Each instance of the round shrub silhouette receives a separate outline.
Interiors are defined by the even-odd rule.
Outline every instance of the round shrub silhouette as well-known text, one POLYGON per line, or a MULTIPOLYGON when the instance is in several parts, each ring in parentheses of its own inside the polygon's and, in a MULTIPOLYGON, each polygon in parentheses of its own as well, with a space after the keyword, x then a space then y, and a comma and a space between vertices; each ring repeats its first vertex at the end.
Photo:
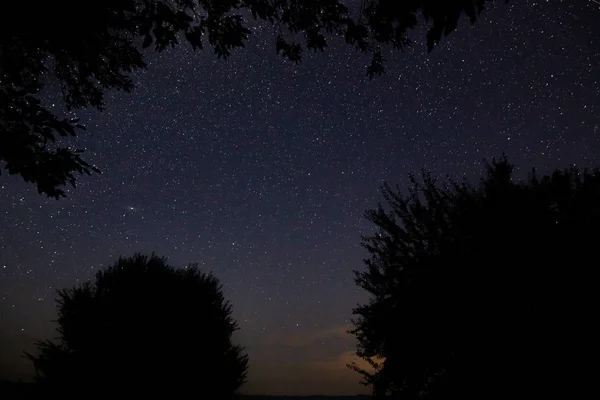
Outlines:
POLYGON ((97 273, 94 281, 59 291, 57 301, 59 342, 38 342, 39 356, 25 355, 34 362, 37 382, 49 393, 97 398, 122 394, 139 396, 160 394, 175 398, 230 398, 245 381, 248 360, 241 347, 232 343, 232 335, 238 328, 229 302, 225 300, 218 280, 211 274, 201 273, 195 264, 179 270, 169 266, 165 258, 137 254, 129 258, 121 258, 113 265, 97 273))

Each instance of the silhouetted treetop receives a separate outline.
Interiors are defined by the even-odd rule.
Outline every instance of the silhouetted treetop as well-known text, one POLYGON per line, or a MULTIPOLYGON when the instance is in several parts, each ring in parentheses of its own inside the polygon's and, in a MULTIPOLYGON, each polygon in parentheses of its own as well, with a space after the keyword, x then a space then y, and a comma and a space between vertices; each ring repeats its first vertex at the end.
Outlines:
POLYGON ((373 56, 367 72, 370 77, 383 73, 385 60, 383 50, 387 47, 403 49, 411 44, 406 34, 420 23, 428 24, 427 44, 430 51, 442 37, 455 29, 461 16, 466 15, 472 23, 488 0, 366 0, 348 3, 357 10, 351 10, 340 0, 118 0, 92 1, 54 0, 32 4, 28 2, 4 2, 0 8, 0 160, 9 174, 17 174, 36 185, 39 192, 57 198, 65 195, 62 186, 75 184, 77 174, 90 174, 99 170, 82 159, 80 150, 56 145, 56 138, 75 136, 78 129, 83 129, 78 120, 53 114, 41 103, 39 94, 49 79, 57 79, 67 111, 87 107, 104 108, 104 91, 111 89, 129 92, 134 88, 130 73, 145 67, 142 48, 151 46, 158 52, 186 41, 195 49, 211 48, 218 57, 227 58, 234 49, 244 46, 250 34, 248 17, 273 26, 276 52, 295 63, 301 61, 303 49, 324 51, 331 36, 343 36, 346 43, 373 56))
POLYGON ((214 398, 230 398, 245 381, 248 360, 241 347, 232 343, 232 334, 239 328, 231 316, 232 310, 230 303, 225 300, 219 282, 213 275, 200 272, 194 264, 181 270, 168 265, 165 259, 153 255, 149 257, 137 254, 133 257, 120 259, 112 266, 97 273, 95 281, 58 291, 58 323, 59 342, 46 341, 38 343, 40 354, 36 356, 28 354, 36 369, 38 383, 52 394, 71 397, 91 388, 95 388, 91 395, 96 398, 122 392, 132 393, 137 396, 162 394, 174 399, 193 395, 214 398))
POLYGON ((534 171, 522 183, 513 179, 513 166, 504 159, 487 165, 487 174, 478 185, 454 181, 438 182, 425 172, 422 181, 412 177, 409 191, 384 185, 382 189, 386 204, 367 212, 367 218, 378 228, 374 235, 363 238, 363 245, 369 253, 363 270, 356 271, 356 284, 370 294, 370 301, 355 308, 354 332, 359 342, 357 354, 373 364, 374 372, 354 366, 377 396, 391 395, 437 398, 506 398, 516 394, 529 398, 571 393, 595 380, 579 357, 590 359, 598 331, 589 317, 597 313, 594 272, 600 233, 595 227, 600 224, 600 171, 569 168, 539 178, 534 171))

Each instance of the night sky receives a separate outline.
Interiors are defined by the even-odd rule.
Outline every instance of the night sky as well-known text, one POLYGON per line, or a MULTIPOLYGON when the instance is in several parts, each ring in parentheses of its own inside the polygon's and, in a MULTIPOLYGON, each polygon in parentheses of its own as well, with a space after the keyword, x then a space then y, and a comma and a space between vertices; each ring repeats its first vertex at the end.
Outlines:
MULTIPOLYGON (((90 110, 77 113, 88 128, 76 142, 103 174, 83 177, 64 200, 43 198, 19 177, 0 176, 0 378, 29 379, 33 373, 28 361, 19 357, 37 338, 54 337, 54 290, 90 279, 95 271, 135 252, 158 253, 178 267, 194 261, 220 278, 241 328, 235 339, 246 347, 251 361, 246 393, 287 394, 355 394, 367 390, 358 384, 359 375, 345 368, 354 350, 354 338, 347 334, 352 308, 367 297, 354 286, 352 270, 361 268, 365 254, 359 238, 375 229, 364 219, 364 212, 381 200, 377 187, 385 180, 406 185, 409 173, 428 167, 435 175, 476 178, 483 172, 482 159, 507 154, 522 176, 533 166, 544 172, 572 165, 596 167, 600 152, 600 5, 587 0, 513 1, 509 7, 499 3, 472 28, 465 23, 429 55, 424 48, 424 31, 415 32, 415 48, 404 53, 388 53, 387 74, 370 82, 366 76, 367 58, 335 40, 324 54, 307 57, 297 66, 276 56, 271 28, 255 27, 256 35, 227 61, 219 60, 209 51, 193 53, 186 45, 159 55, 148 53, 149 70, 136 74, 137 89, 131 94, 109 93, 103 114, 90 110)), ((47 102, 54 102, 50 89, 47 102)))

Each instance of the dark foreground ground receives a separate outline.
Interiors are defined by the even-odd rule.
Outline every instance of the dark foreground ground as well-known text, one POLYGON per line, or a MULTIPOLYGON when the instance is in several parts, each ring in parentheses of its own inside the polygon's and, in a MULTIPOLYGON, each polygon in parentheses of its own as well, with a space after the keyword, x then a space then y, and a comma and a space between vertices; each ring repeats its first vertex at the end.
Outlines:
MULTIPOLYGON (((0 381, 0 400, 35 400, 34 386, 28 383, 23 383, 0 381)), ((241 398, 245 400, 367 400, 371 396, 262 396, 248 395, 241 398)))
POLYGON ((313 396, 244 396, 243 399, 254 400, 366 400, 370 399, 370 396, 363 395, 355 396, 322 396, 317 395, 313 396))

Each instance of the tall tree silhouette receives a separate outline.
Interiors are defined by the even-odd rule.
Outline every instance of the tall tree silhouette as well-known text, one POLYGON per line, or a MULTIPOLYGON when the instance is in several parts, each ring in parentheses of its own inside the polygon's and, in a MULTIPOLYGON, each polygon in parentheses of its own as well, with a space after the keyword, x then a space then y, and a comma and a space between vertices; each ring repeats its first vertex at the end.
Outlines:
POLYGON ((65 195, 63 187, 68 184, 75 185, 77 174, 90 174, 99 170, 82 159, 80 150, 64 145, 65 138, 57 144, 57 139, 73 136, 83 127, 77 119, 54 114, 41 102, 39 94, 50 79, 56 80, 61 88, 66 111, 87 107, 104 108, 104 91, 110 89, 128 92, 133 89, 131 72, 145 67, 142 48, 152 46, 158 51, 175 46, 183 39, 195 49, 212 48, 217 57, 227 58, 235 48, 243 47, 251 32, 246 21, 249 17, 274 26, 276 52, 295 62, 301 61, 303 49, 319 51, 325 49, 329 36, 342 36, 348 44, 374 56, 367 72, 372 77, 383 72, 384 57, 382 50, 386 47, 403 49, 411 44, 406 34, 424 20, 430 27, 426 38, 430 50, 442 37, 455 29, 461 15, 466 14, 473 23, 487 0, 362 0, 357 11, 350 12, 342 0, 114 0, 85 2, 68 0, 37 2, 33 8, 29 2, 3 2, 0 6, 0 163, 9 174, 17 174, 36 185, 39 192, 57 198, 65 195))
POLYGON ((404 398, 506 398, 517 395, 523 398, 543 398, 547 395, 574 394, 577 389, 595 381, 586 365, 598 355, 593 350, 598 331, 590 317, 598 312, 594 277, 600 221, 600 172, 572 168, 539 178, 532 172, 527 180, 518 183, 512 179, 513 166, 505 159, 487 164, 487 176, 477 185, 449 180, 441 185, 425 172, 421 181, 411 177, 412 185, 407 193, 386 184, 382 189, 387 204, 367 212, 367 217, 377 228, 375 235, 363 238, 363 245, 370 254, 364 270, 356 271, 356 284, 370 294, 370 301, 355 308, 354 332, 359 342, 357 354, 371 363, 375 370, 361 369, 355 363, 349 366, 362 374, 363 383, 371 386, 376 396, 391 395, 404 398))
POLYGON ((245 381, 248 360, 241 347, 232 344, 232 333, 239 328, 231 316, 232 307, 225 299, 218 281, 214 276, 200 272, 194 264, 182 270, 169 266, 163 257, 138 255, 120 259, 111 267, 97 273, 95 281, 58 291, 58 331, 61 339, 57 343, 50 341, 39 342, 39 355, 25 354, 34 363, 37 381, 46 393, 69 398, 109 398, 120 394, 140 396, 161 395, 171 398, 186 398, 192 396, 199 398, 230 398, 245 381))

